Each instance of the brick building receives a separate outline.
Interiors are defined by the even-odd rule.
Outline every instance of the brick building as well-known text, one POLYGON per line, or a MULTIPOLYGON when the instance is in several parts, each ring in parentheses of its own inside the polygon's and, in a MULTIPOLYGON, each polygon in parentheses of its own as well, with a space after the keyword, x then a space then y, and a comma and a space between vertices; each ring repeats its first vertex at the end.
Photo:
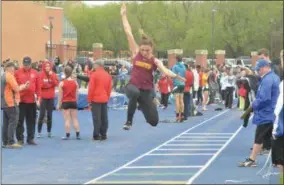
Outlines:
POLYGON ((77 51, 77 32, 75 28, 67 19, 64 15, 62 8, 56 7, 49 7, 42 4, 30 1, 2 1, 2 60, 9 58, 13 60, 18 60, 21 64, 23 56, 30 56, 34 62, 49 57, 50 47, 50 30, 49 28, 50 22, 49 18, 52 17, 52 22, 53 26, 52 33, 52 42, 53 46, 52 53, 53 57, 58 55, 62 60, 71 58, 75 58, 77 51))

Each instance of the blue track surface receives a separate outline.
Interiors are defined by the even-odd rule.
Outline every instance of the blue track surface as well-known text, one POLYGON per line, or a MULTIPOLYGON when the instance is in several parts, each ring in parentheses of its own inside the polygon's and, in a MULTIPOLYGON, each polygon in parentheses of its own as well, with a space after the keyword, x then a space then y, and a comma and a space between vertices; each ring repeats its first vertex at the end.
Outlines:
MULTIPOLYGON (((239 128, 241 124, 239 118, 241 113, 236 110, 225 110, 221 112, 214 111, 215 106, 211 106, 203 116, 190 118, 186 123, 161 123, 155 128, 146 123, 140 111, 136 112, 133 128, 129 131, 122 130, 122 126, 125 120, 126 110, 109 110, 109 124, 108 141, 96 142, 91 141, 92 133, 92 123, 90 111, 79 111, 79 118, 82 140, 78 141, 74 138, 75 132, 71 133, 72 140, 62 141, 60 136, 64 136, 64 126, 62 114, 54 111, 53 133, 55 137, 50 139, 46 137, 37 139, 39 146, 26 146, 19 150, 4 149, 2 157, 2 183, 6 184, 13 183, 43 184, 78 183, 84 183, 95 179, 97 183, 118 183, 122 182, 147 183, 185 183, 191 179, 193 183, 222 183, 229 179, 241 180, 255 177, 256 172, 264 165, 265 156, 260 156, 259 167, 246 169, 236 167, 238 162, 249 155, 254 133, 254 126, 243 129, 236 136, 225 148, 223 146, 239 128), (208 141, 202 141, 201 137, 208 137, 208 141), (199 135, 210 132, 211 136, 199 135), (211 158, 211 163, 206 167, 211 158), (215 155, 216 159, 212 160, 215 155)), ((172 106, 167 110, 160 110, 160 119, 174 119, 174 110, 172 106)), ((43 132, 47 128, 43 127, 43 132)))

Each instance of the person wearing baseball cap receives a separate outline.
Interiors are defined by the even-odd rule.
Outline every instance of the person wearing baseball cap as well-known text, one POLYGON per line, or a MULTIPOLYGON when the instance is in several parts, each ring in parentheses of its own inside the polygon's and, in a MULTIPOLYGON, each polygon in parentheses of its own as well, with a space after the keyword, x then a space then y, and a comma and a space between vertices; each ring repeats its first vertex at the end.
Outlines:
POLYGON ((261 77, 272 69, 270 67, 270 62, 268 60, 264 59, 260 58, 262 59, 257 60, 256 64, 257 65, 253 68, 256 73, 261 77))
POLYGON ((14 137, 16 130, 16 126, 17 128, 19 114, 18 105, 20 100, 20 96, 19 92, 29 87, 29 83, 22 84, 19 86, 14 76, 15 69, 15 65, 13 62, 9 62, 5 64, 5 72, 1 77, 1 108, 3 111, 3 118, 2 139, 2 147, 5 148, 21 148, 21 145, 20 145, 14 141, 14 137))
POLYGON ((263 59, 259 59, 256 63, 256 65, 254 69, 258 74, 261 78, 257 92, 256 99, 252 103, 252 107, 254 114, 253 118, 252 123, 256 125, 256 130, 254 143, 252 152, 249 158, 244 161, 239 163, 239 167, 256 167, 256 156, 260 153, 262 145, 267 138, 271 138, 272 135, 273 123, 275 119, 274 109, 275 109, 277 101, 279 94, 279 88, 280 80, 278 76, 272 71, 268 60, 263 59))
POLYGON ((39 84, 39 79, 38 72, 35 70, 31 68, 32 60, 29 56, 23 58, 23 63, 22 61, 23 66, 20 69, 16 71, 15 75, 17 83, 20 85, 27 83, 29 83, 29 87, 26 89, 20 92, 19 115, 19 120, 16 131, 16 136, 19 143, 19 144, 23 144, 24 142, 24 121, 26 117, 27 137, 27 143, 31 145, 37 145, 34 141, 35 130, 36 118, 36 112, 37 104, 39 104, 40 93, 39 84))

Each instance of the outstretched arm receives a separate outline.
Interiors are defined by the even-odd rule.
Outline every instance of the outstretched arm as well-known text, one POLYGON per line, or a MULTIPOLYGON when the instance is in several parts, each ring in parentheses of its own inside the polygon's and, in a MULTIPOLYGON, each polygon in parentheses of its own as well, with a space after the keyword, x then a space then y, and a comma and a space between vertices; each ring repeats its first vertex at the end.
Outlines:
POLYGON ((129 46, 131 52, 132 58, 138 53, 139 49, 139 48, 136 42, 132 33, 132 30, 127 18, 126 11, 126 6, 124 2, 122 3, 121 12, 122 19, 124 30, 126 34, 129 46))
POLYGON ((161 61, 156 58, 155 59, 155 64, 156 64, 159 71, 162 72, 167 76, 172 78, 176 78, 180 80, 181 81, 186 81, 186 79, 176 74, 167 68, 163 65, 162 61, 161 61))

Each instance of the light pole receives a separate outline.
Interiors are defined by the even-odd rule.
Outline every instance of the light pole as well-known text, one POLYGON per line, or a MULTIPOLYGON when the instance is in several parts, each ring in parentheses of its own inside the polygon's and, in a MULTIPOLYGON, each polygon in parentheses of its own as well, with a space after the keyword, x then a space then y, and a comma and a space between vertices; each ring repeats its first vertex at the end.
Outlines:
POLYGON ((49 60, 52 60, 52 48, 53 50, 52 41, 52 31, 53 27, 52 20, 54 19, 51 15, 49 18, 49 22, 50 26, 49 24, 50 36, 50 47, 49 56, 49 60))
POLYGON ((212 64, 214 60, 215 56, 214 58, 215 55, 214 48, 214 28, 215 24, 214 26, 215 22, 215 14, 216 10, 215 7, 212 7, 211 11, 212 13, 212 59, 210 63, 211 67, 210 65, 211 68, 213 64, 212 64))
POLYGON ((273 24, 275 23, 273 18, 271 18, 270 21, 270 52, 271 54, 270 56, 272 59, 273 55, 273 24))

